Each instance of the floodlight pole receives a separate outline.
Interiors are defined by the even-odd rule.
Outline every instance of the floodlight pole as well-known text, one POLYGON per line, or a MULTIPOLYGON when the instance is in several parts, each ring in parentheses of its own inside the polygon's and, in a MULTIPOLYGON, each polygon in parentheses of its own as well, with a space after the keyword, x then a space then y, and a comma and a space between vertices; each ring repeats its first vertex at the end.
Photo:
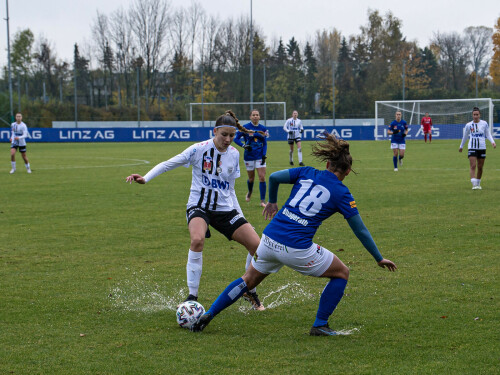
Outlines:
POLYGON ((332 107, 332 115, 333 125, 334 127, 336 122, 335 115, 335 62, 333 62, 332 65, 332 107))
POLYGON ((252 13, 253 3, 252 5, 252 0, 250 0, 250 101, 252 108, 253 106, 253 28, 252 13))
POLYGON ((7 39, 8 61, 8 75, 9 87, 10 109, 11 122, 14 122, 13 105, 13 98, 12 79, 11 66, 10 45, 10 38, 9 23, 9 19, 8 0, 6 0, 6 18, 5 18, 7 26, 7 39))

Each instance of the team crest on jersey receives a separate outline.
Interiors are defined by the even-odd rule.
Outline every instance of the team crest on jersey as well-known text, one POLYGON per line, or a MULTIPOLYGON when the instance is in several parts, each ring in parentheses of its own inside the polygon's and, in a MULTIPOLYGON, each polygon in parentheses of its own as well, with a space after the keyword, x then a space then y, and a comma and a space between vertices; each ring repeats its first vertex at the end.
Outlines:
POLYGON ((356 208, 357 206, 355 201, 351 201, 350 203, 350 207, 352 208, 356 208))
POLYGON ((211 170, 212 168, 213 161, 212 157, 208 156, 204 156, 203 169, 203 170, 208 171, 206 170, 211 170))

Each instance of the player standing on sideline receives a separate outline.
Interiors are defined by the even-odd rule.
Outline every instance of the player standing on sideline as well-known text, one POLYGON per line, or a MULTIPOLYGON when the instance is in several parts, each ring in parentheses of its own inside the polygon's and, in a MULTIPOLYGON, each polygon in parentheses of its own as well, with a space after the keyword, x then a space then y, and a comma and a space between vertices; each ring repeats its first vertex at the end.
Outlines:
POLYGON ((349 143, 338 139, 327 133, 325 140, 316 144, 313 149, 313 156, 326 164, 326 170, 320 170, 310 167, 284 170, 273 173, 269 179, 269 201, 263 212, 267 220, 273 218, 264 230, 260 244, 250 266, 242 277, 229 284, 208 310, 190 330, 195 331, 202 331, 216 315, 239 299, 247 289, 255 287, 271 273, 276 273, 285 265, 305 275, 330 278, 321 295, 315 321, 310 331, 311 336, 332 336, 338 334, 329 327, 328 320, 343 296, 349 274, 349 270, 338 257, 328 250, 313 242, 313 238, 321 223, 335 213, 340 212, 348 222, 352 230, 366 249, 375 259, 380 267, 394 271, 397 267, 392 261, 383 258, 358 212, 355 201, 348 189, 342 182, 351 171, 352 159, 349 150, 349 143), (293 184, 290 196, 282 209, 278 212, 277 200, 278 188, 281 183, 293 184))
POLYGON ((301 136, 303 132, 303 126, 301 121, 298 117, 298 113, 295 109, 292 114, 292 117, 287 120, 283 128, 288 134, 287 139, 288 143, 290 147, 289 155, 290 165, 294 166, 293 157, 294 143, 297 143, 298 157, 300 166, 304 166, 304 163, 302 161, 301 136))
POLYGON ((478 107, 474 107, 472 112, 473 120, 465 125, 463 137, 460 145, 459 152, 462 152, 467 137, 469 137, 468 148, 468 156, 470 164, 470 176, 473 190, 481 190, 482 188, 480 184, 483 171, 483 168, 486 156, 486 137, 495 149, 496 148, 496 144, 491 134, 488 123, 485 121, 480 119, 480 111, 478 107), (476 172, 476 166, 477 168, 477 175, 476 172))
POLYGON ((17 113, 15 117, 16 121, 11 124, 11 148, 10 152, 11 158, 11 167, 10 174, 14 174, 16 170, 16 166, 15 153, 18 148, 25 163, 27 173, 31 173, 29 161, 26 155, 26 139, 28 135, 27 125, 22 121, 22 113, 17 113))
MULTIPOLYGON (((260 241, 258 235, 245 218, 238 203, 234 188, 236 180, 240 175, 238 150, 230 145, 236 135, 236 129, 246 132, 232 112, 228 111, 223 115, 219 116, 216 121, 214 131, 214 138, 206 141, 194 144, 176 156, 155 166, 143 177, 138 174, 132 174, 126 178, 126 182, 144 184, 163 173, 181 166, 187 167, 192 166, 192 180, 187 207, 186 216, 191 240, 186 269, 189 295, 185 301, 192 300, 197 301, 202 269, 202 255, 205 239, 210 237, 209 224, 229 240, 234 240, 246 247, 249 253, 247 257, 247 269, 260 241)), ((264 306, 260 302, 254 288, 248 292, 246 297, 257 310, 264 310, 264 306)))
POLYGON ((427 111, 421 121, 421 127, 423 131, 424 135, 425 143, 427 143, 427 134, 429 137, 429 143, 431 143, 432 137, 432 120, 427 111))
POLYGON ((393 157, 394 171, 398 171, 398 154, 399 156, 399 167, 403 164, 402 160, 404 157, 406 145, 405 142, 405 138, 409 130, 406 121, 402 119, 402 113, 398 110, 395 115, 396 119, 392 121, 388 128, 388 134, 391 135, 391 148, 393 151, 393 157))
POLYGON ((234 140, 237 145, 244 148, 244 161, 248 176, 247 184, 248 188, 248 192, 246 195, 246 201, 249 202, 253 191, 255 176, 255 170, 256 168, 259 180, 259 188, 260 192, 261 206, 265 208, 266 184, 267 134, 267 129, 264 125, 259 124, 260 118, 260 114, 258 110, 255 109, 251 111, 250 120, 252 121, 242 126, 250 131, 249 133, 238 131, 234 140), (240 140, 243 136, 244 143, 240 140))

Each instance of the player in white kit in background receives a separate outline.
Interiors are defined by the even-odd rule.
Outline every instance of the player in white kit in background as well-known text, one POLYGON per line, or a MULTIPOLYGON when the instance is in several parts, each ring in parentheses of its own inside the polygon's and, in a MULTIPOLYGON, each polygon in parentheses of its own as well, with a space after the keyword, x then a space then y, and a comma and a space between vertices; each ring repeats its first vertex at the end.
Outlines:
POLYGON ((480 119, 480 111, 478 107, 474 107, 472 112, 473 120, 465 125, 463 137, 460 145, 459 152, 462 152, 465 142, 469 137, 468 148, 468 156, 470 164, 470 176, 473 190, 481 190, 482 188, 480 184, 483 171, 483 168, 486 156, 486 138, 488 139, 494 148, 496 148, 496 144, 491 134, 489 126, 487 122, 480 119), (476 171, 476 166, 477 168, 477 174, 476 171))
POLYGON ((283 128, 286 133, 287 131, 287 141, 290 147, 289 156, 290 165, 294 165, 293 161, 293 157, 294 143, 297 143, 299 165, 304 166, 302 155, 301 142, 301 136, 303 132, 303 126, 301 121, 298 117, 298 113, 295 109, 292 114, 292 117, 287 120, 283 128))
MULTIPOLYGON (((231 145, 236 133, 237 129, 244 133, 248 131, 239 124, 238 120, 230 110, 216 120, 213 139, 194 144, 172 158, 157 165, 144 176, 133 174, 126 178, 126 182, 144 184, 163 173, 181 166, 187 167, 192 166, 192 180, 186 214, 191 241, 186 269, 189 295, 185 301, 192 300, 197 301, 202 269, 202 255, 205 239, 210 237, 209 225, 230 239, 244 245, 248 252, 246 267, 247 269, 260 242, 260 238, 245 218, 238 203, 234 188, 236 178, 240 177, 239 160, 239 151, 231 145)), ((256 310, 265 310, 258 297, 254 288, 247 293, 246 297, 256 310)))
POLYGON ((31 173, 31 169, 26 153, 27 148, 26 145, 26 139, 28 135, 28 131, 27 126, 22 120, 22 113, 17 113, 15 122, 11 124, 11 148, 10 152, 11 158, 11 167, 10 174, 16 173, 16 166, 15 153, 18 148, 25 163, 25 166, 28 173, 31 173))

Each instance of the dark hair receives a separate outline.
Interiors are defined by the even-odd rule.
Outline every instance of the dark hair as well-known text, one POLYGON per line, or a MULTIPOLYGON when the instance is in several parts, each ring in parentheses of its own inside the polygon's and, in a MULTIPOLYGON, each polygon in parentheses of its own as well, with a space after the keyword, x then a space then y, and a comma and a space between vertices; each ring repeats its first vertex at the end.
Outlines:
MULTIPOLYGON (((226 125, 235 127, 240 131, 244 133, 254 133, 245 128, 240 124, 238 119, 235 115, 231 110, 227 110, 225 113, 217 118, 215 123, 215 127, 220 126, 226 125)), ((266 133, 262 131, 256 131, 265 137, 266 133)))
POLYGON ((472 111, 472 112, 479 111, 477 112, 481 113, 479 108, 478 107, 474 107, 472 111))
POLYGON ((250 113, 250 117, 251 115, 254 111, 257 111, 259 114, 260 116, 260 111, 257 109, 251 109, 250 113))
POLYGON ((313 146, 312 155, 322 162, 326 162, 329 161, 334 172, 346 173, 352 167, 352 157, 349 150, 349 143, 344 140, 336 138, 333 134, 325 133, 325 139, 317 142, 313 146))

